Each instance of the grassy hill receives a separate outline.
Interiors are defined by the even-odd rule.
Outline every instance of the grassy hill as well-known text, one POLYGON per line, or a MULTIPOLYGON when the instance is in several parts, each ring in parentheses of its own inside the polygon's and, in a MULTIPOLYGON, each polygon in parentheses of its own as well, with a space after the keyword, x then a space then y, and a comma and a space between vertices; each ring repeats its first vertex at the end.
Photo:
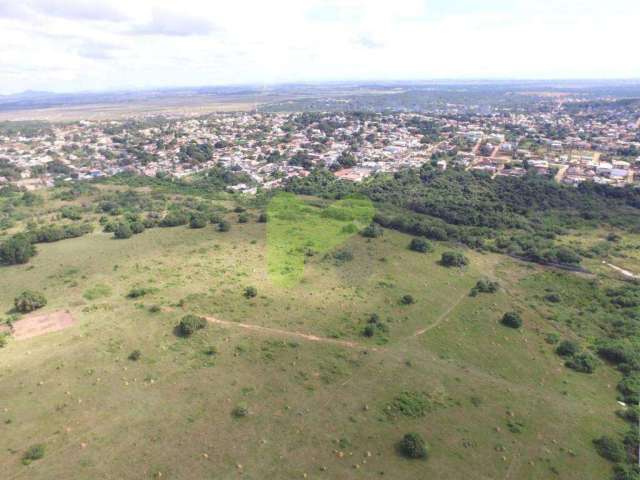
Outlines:
MULTIPOLYGON (((286 288, 275 285, 268 276, 266 224, 256 222, 254 211, 250 222, 233 225, 229 232, 181 227, 148 230, 127 240, 115 240, 105 232, 38 246, 39 254, 26 265, 0 267, 0 310, 10 311, 15 296, 27 288, 42 291, 49 301, 43 313, 68 310, 78 322, 69 329, 25 340, 11 340, 0 352, 0 423, 0 469, 6 479, 178 478, 182 479, 261 478, 465 478, 474 479, 607 478, 611 465, 594 451, 592 439, 621 431, 625 423, 616 417, 615 386, 621 375, 604 364, 589 376, 565 368, 549 337, 580 338, 580 334, 557 309, 570 309, 569 304, 551 305, 543 299, 548 270, 495 254, 463 250, 471 263, 465 268, 447 268, 438 264, 443 251, 462 248, 438 242, 426 255, 408 250, 411 237, 388 229, 381 238, 352 237, 336 249, 350 252, 350 256, 317 255, 307 258, 301 282, 286 288), (428 460, 407 460, 397 453, 397 444, 406 432, 419 432, 428 443, 428 460), (176 334, 175 325, 188 313, 220 320, 186 339, 176 334), (470 296, 472 287, 483 277, 500 282, 498 293, 470 296), (25 451, 34 444, 45 444, 45 456, 25 467, 21 461, 25 451), (506 311, 518 311, 525 322, 521 330, 510 329, 499 323, 506 311), (361 334, 375 312, 379 325, 371 338, 361 334), (257 296, 249 299, 243 294, 248 286, 256 287, 257 296), (147 294, 127 299, 133 288, 142 288, 147 294), (400 300, 410 294, 416 302, 405 306, 400 300), (136 362, 127 358, 135 349, 142 353, 136 362)), ((553 281, 569 291, 578 291, 577 274, 559 272, 553 281)), ((602 281, 615 282, 611 272, 601 271, 602 281)))

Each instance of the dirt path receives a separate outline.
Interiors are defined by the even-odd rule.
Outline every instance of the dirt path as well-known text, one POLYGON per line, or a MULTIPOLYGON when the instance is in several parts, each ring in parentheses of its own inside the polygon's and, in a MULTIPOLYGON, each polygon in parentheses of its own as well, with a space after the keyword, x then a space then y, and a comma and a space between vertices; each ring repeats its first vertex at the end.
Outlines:
POLYGON ((301 339, 309 341, 337 345, 349 348, 365 348, 371 350, 375 350, 375 348, 364 346, 354 342, 323 337, 291 331, 266 327, 250 324, 241 323, 223 320, 213 317, 204 317, 211 323, 216 324, 244 329, 259 332, 276 335, 287 336, 301 339))
POLYGON ((435 328, 447 320, 450 314, 461 302, 467 295, 467 293, 463 293, 456 301, 456 302, 451 305, 438 317, 434 323, 426 327, 415 332, 413 336, 415 337, 420 336, 429 331, 435 328))
POLYGON ((610 263, 602 262, 604 263, 608 266, 615 270, 619 272, 624 276, 628 278, 636 279, 640 279, 640 275, 637 275, 632 272, 629 271, 617 266, 610 263))

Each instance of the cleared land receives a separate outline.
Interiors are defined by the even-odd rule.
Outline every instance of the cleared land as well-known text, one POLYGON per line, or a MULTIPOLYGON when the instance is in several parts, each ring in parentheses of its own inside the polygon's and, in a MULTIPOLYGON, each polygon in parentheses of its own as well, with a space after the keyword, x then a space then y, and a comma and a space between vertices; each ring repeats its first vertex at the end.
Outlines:
POLYGON ((75 323, 74 319, 68 312, 62 311, 41 315, 30 315, 14 323, 12 334, 15 339, 24 339, 62 330, 70 327, 75 323))
MULTIPOLYGON (((616 414, 615 387, 620 375, 604 365, 591 376, 568 370, 545 339, 549 333, 575 336, 563 318, 569 307, 545 304, 543 298, 548 271, 497 255, 465 251, 471 262, 465 269, 448 269, 437 264, 442 252, 456 247, 439 243, 428 255, 408 251, 410 237, 390 230, 376 240, 353 236, 342 246, 353 258, 338 264, 329 256, 315 255, 306 262, 301 281, 285 289, 274 284, 268 274, 266 226, 252 221, 222 233, 210 226, 199 231, 181 227, 150 230, 122 242, 101 233, 39 246, 40 253, 27 265, 0 269, 0 306, 9 311, 16 295, 24 289, 42 290, 50 302, 42 313, 68 311, 78 321, 68 329, 15 342, 0 350, 0 422, 0 469, 3 479, 128 478, 214 479, 311 478, 367 479, 372 478, 564 479, 607 478, 611 466, 594 452, 591 439, 624 428, 616 414), (409 461, 396 454, 396 442, 408 431, 420 432, 429 443, 428 461, 409 461), (210 325, 187 339, 174 335, 174 327, 187 312, 210 317, 210 325), (502 287, 497 294, 468 295, 478 278, 498 279, 502 287), (25 467, 20 458, 29 445, 45 443, 46 457, 25 467), (508 310, 519 310, 525 322, 521 330, 506 329, 498 320, 508 310), (371 313, 377 313, 388 330, 367 338, 361 334, 371 313), (403 414, 396 406, 408 394, 423 406, 418 414, 403 414), (151 293, 136 299, 125 298, 133 287, 148 287, 151 293), (242 403, 250 414, 238 419, 231 412, 242 403), (259 295, 248 300, 243 293, 246 286, 256 286, 259 295), (410 293, 417 303, 402 306, 400 298, 410 293), (141 350, 139 361, 127 360, 132 350, 141 350)), ((568 273, 554 280, 569 292, 580 291, 568 273)))

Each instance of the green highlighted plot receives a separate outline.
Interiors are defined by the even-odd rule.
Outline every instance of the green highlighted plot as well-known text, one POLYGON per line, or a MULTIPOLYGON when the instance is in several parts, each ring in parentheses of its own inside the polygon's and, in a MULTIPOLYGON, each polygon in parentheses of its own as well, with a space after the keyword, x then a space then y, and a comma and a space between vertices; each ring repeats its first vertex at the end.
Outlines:
POLYGON ((305 257, 327 253, 361 230, 371 222, 375 209, 369 199, 357 197, 351 197, 340 200, 325 208, 304 201, 290 193, 280 193, 272 199, 268 207, 267 242, 267 251, 268 273, 273 282, 279 286, 288 287, 296 284, 302 278, 305 257))

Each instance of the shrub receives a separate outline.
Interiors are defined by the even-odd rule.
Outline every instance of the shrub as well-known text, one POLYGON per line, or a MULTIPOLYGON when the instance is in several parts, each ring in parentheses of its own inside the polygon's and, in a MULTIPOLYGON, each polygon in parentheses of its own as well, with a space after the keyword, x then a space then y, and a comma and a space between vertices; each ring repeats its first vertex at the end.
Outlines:
POLYGON ((352 252, 348 250, 337 250, 333 255, 333 256, 335 263, 339 265, 348 262, 352 261, 354 257, 352 252))
POLYGON ((22 462, 24 465, 28 465, 32 462, 40 459, 44 457, 45 453, 45 448, 44 444, 37 444, 30 447, 24 454, 22 458, 22 462))
POLYGON ((179 332, 184 336, 190 336, 198 330, 205 328, 207 324, 206 319, 190 314, 183 317, 180 322, 178 326, 179 332))
POLYGON ((36 310, 43 307, 48 303, 45 297, 42 293, 31 291, 24 291, 14 299, 14 304, 17 311, 21 313, 28 313, 36 310))
POLYGON ((498 291, 499 286, 498 282, 491 281, 486 279, 480 279, 476 284, 471 291, 471 296, 475 296, 479 293, 494 293, 498 291))
POLYGON ((502 316, 501 323, 506 326, 512 328, 517 329, 521 327, 523 322, 520 316, 517 312, 507 312, 502 316))
POLYGON ((228 232, 231 228, 231 227, 230 223, 225 220, 223 220, 218 223, 218 231, 223 232, 228 232))
POLYGON ((191 229, 198 229, 206 227, 207 223, 208 223, 206 215, 202 213, 195 213, 191 215, 189 224, 191 229))
POLYGON ((552 303, 557 303, 561 302, 561 298, 559 294, 555 293, 551 293, 547 295, 546 294, 545 299, 546 301, 552 303))
POLYGON ((595 371, 597 364, 597 359, 592 355, 586 352, 575 355, 570 358, 565 362, 565 366, 581 373, 592 373, 595 371))
POLYGON ((144 232, 146 228, 143 222, 139 221, 135 221, 130 224, 130 226, 131 230, 134 235, 143 233, 144 232))
POLYGON ((137 350, 134 350, 129 354, 128 359, 132 361, 138 361, 141 357, 141 351, 136 349, 137 350))
POLYGON ((249 415, 249 412, 248 407, 246 403, 243 402, 239 404, 232 410, 232 416, 236 418, 241 418, 245 417, 249 415))
POLYGON ((238 223, 246 223, 249 221, 249 217, 246 213, 242 213, 238 215, 238 223))
POLYGON ((369 224, 366 228, 362 230, 361 235, 366 238, 377 238, 382 236, 383 235, 383 231, 381 227, 374 223, 369 224))
POLYGON ((427 457, 427 450, 425 441, 419 433, 406 433, 399 444, 399 451, 406 457, 412 459, 422 459, 427 457))
POLYGON ((431 250, 432 248, 431 244, 427 241, 421 238, 413 238, 409 245, 409 249, 413 251, 421 253, 425 253, 431 250))
POLYGON ((121 222, 115 227, 114 234, 114 238, 119 239, 127 239, 133 237, 133 232, 129 224, 125 222, 121 222))
POLYGON ((258 220, 256 220, 260 223, 267 223, 268 221, 268 217, 267 213, 263 212, 258 216, 258 220))
POLYGON ((257 296, 257 292, 258 293, 256 288, 252 286, 249 286, 245 288, 244 292, 244 296, 247 298, 253 298, 257 296))
POLYGON ((370 324, 365 326, 362 332, 362 335, 369 338, 374 336, 376 330, 374 325, 370 324))
POLYGON ((399 395, 394 398, 387 408, 387 412, 392 415, 401 415, 407 417, 416 418, 423 417, 428 410, 430 405, 430 402, 427 396, 423 392, 407 391, 402 391, 399 395))
POLYGON ((189 218, 186 213, 180 212, 170 212, 161 220, 160 225, 162 227, 174 227, 178 226, 185 225, 189 222, 189 218))
POLYGON ((408 294, 405 294, 401 299, 401 303, 405 305, 409 305, 415 303, 415 300, 412 295, 408 294))
POLYGON ((460 267, 468 265, 469 261, 466 256, 458 252, 448 251, 442 253, 441 260, 441 265, 448 267, 460 267))
POLYGON ((30 258, 36 254, 36 250, 31 241, 30 236, 23 234, 17 234, 0 243, 0 264, 9 265, 24 264, 28 262, 30 258))
POLYGON ((569 357, 577 354, 580 350, 580 346, 576 342, 569 340, 563 340, 556 349, 556 353, 561 356, 565 357, 569 357))
POLYGON ((622 394, 624 401, 629 404, 638 404, 640 401, 640 373, 632 373, 634 374, 627 375, 618 383, 617 387, 618 391, 622 394))
POLYGON ((154 289, 150 288, 140 287, 135 287, 128 292, 127 297, 131 299, 138 298, 142 297, 146 295, 154 292, 154 289))
POLYGON ((626 459, 626 453, 624 447, 620 441, 608 436, 603 436, 593 441, 595 448, 599 455, 608 460, 615 463, 621 462, 626 459))
POLYGON ((149 308, 149 312, 153 313, 157 313, 161 311, 161 307, 159 305, 155 304, 149 308))
POLYGON ((0 348, 4 348, 7 345, 9 336, 7 333, 0 333, 0 348))

